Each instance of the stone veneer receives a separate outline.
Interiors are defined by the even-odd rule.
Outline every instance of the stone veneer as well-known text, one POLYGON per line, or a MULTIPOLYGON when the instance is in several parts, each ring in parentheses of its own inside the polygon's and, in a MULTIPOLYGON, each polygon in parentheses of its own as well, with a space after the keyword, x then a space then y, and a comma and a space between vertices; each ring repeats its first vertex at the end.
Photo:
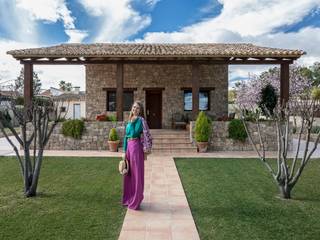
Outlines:
MULTIPOLYGON (((118 135, 120 139, 120 147, 124 136, 124 130, 125 122, 120 121, 118 122, 104 121, 106 122, 90 121, 85 121, 85 129, 81 139, 74 139, 70 137, 65 137, 62 133, 62 123, 58 123, 54 129, 47 145, 45 149, 52 150, 109 150, 108 143, 107 144, 109 132, 112 127, 116 127, 118 135)), ((27 136, 30 136, 30 132, 27 130, 27 136)), ((29 124, 28 128, 31 126, 29 124)))
MULTIPOLYGON (((228 126, 229 122, 219 121, 212 122, 213 129, 209 141, 208 151, 252 151, 254 150, 248 138, 243 142, 229 138, 228 137, 228 126)), ((263 139, 265 143, 265 151, 277 151, 277 140, 276 129, 271 122, 264 122, 260 124, 261 133, 263 139)), ((252 134, 253 142, 256 143, 257 148, 260 149, 259 141, 259 137, 257 127, 257 125, 253 123, 249 123, 248 125, 252 134)), ((195 122, 191 120, 190 125, 190 139, 195 145, 194 132, 195 126, 195 122)), ((293 142, 292 141, 293 137, 292 132, 289 136, 290 141, 289 142, 289 150, 292 150, 293 146, 293 142)))
MULTIPOLYGON (((181 65, 132 64, 128 65, 124 65, 124 88, 137 88, 137 91, 134 91, 134 100, 141 100, 145 107, 145 92, 142 88, 166 88, 162 92, 162 128, 171 128, 171 120, 172 114, 177 112, 184 113, 184 92, 179 88, 184 87, 192 88, 192 82, 191 65, 181 65)), ((100 64, 98 65, 86 65, 86 119, 93 120, 96 114, 106 112, 106 91, 103 91, 102 88, 116 88, 116 64, 100 64)), ((224 115, 228 113, 228 65, 201 65, 200 70, 200 87, 214 87, 215 90, 210 91, 210 109, 207 113, 216 117, 224 115)), ((124 118, 125 120, 130 112, 124 112, 124 118)), ((115 115, 116 112, 109 112, 115 115)))

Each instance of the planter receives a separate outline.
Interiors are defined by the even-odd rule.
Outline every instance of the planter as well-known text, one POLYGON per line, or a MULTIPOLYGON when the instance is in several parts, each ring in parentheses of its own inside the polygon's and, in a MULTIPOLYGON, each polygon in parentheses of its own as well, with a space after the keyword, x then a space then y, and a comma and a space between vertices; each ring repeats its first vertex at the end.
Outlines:
POLYGON ((118 151, 118 147, 120 140, 116 140, 118 141, 108 141, 109 149, 109 151, 113 152, 117 152, 118 151))
POLYGON ((201 152, 202 153, 207 151, 208 146, 208 142, 197 142, 198 152, 201 152))

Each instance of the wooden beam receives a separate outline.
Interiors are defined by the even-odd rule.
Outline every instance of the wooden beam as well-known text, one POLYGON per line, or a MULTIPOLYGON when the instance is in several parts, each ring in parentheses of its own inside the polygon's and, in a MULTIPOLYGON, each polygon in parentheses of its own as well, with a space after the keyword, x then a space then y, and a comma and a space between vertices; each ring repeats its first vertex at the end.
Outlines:
POLYGON ((116 105, 117 117, 117 121, 123 121, 123 65, 122 63, 118 63, 117 65, 116 80, 116 105))
MULTIPOLYGON (((202 91, 211 91, 215 90, 215 87, 199 87, 199 90, 202 91)), ((181 87, 180 90, 191 90, 192 92, 192 87, 181 87)))
POLYGON ((157 90, 161 90, 161 91, 165 90, 165 87, 151 87, 147 88, 149 87, 144 87, 143 90, 146 91, 157 90))
POLYGON ((250 65, 275 64, 273 65, 282 64, 286 64, 284 63, 292 64, 294 59, 286 59, 273 60, 269 59, 261 60, 249 60, 251 59, 241 60, 194 60, 190 59, 186 60, 168 60, 164 59, 152 60, 106 60, 108 59, 102 60, 88 60, 90 59, 84 60, 78 59, 73 61, 61 60, 21 60, 20 63, 23 64, 30 63, 36 65, 75 65, 98 64, 120 64, 118 63, 125 64, 154 64, 158 65, 162 64, 173 65, 190 65, 194 62, 203 65, 219 64, 242 65, 250 65))
POLYGON ((281 104, 285 104, 288 102, 289 98, 289 64, 285 63, 287 64, 281 64, 280 69, 280 102, 281 104))
MULTIPOLYGON (((123 88, 123 90, 124 92, 129 91, 137 91, 137 88, 123 88)), ((103 91, 116 91, 116 88, 102 88, 103 91)))
POLYGON ((199 92, 200 74, 200 65, 196 63, 193 63, 192 66, 192 112, 193 120, 196 120, 196 118, 199 112, 199 92))
POLYGON ((24 105, 26 109, 31 105, 31 103, 33 95, 33 65, 29 63, 25 64, 24 65, 24 105))

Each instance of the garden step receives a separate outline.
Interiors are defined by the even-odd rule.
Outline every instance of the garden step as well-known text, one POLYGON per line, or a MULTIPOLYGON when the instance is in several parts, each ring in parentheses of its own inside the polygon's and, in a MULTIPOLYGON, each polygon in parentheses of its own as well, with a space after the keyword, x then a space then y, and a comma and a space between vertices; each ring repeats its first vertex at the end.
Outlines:
POLYGON ((165 138, 172 139, 183 139, 187 141, 189 139, 189 135, 179 135, 171 134, 163 135, 151 134, 152 138, 155 139, 167 139, 165 138))
POLYGON ((153 148, 155 148, 160 147, 158 148, 165 147, 174 148, 189 147, 193 147, 192 143, 155 143, 154 145, 153 143, 153 148))
POLYGON ((173 144, 180 143, 190 143, 190 142, 189 138, 153 138, 153 142, 154 144, 163 143, 169 143, 173 144))

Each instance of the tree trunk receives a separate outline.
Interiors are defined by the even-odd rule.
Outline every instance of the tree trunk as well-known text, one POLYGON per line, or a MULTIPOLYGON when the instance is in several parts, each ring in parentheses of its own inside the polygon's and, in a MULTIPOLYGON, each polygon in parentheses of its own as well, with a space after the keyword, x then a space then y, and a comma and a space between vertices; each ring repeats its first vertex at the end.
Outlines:
POLYGON ((285 184, 281 185, 279 185, 280 196, 285 199, 291 199, 291 192, 292 188, 285 184))

